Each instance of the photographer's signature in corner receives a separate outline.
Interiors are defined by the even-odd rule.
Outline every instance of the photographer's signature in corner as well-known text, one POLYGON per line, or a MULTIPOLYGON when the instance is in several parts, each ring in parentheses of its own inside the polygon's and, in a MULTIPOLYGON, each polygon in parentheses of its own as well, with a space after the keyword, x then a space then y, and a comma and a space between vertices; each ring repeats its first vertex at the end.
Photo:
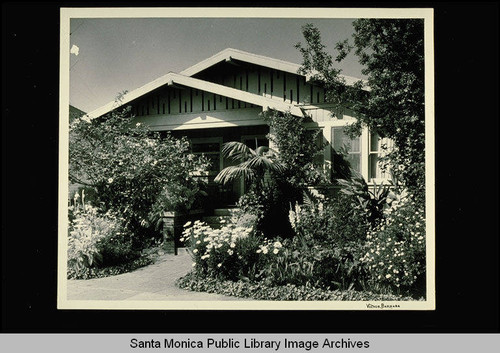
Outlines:
POLYGON ((366 305, 368 309, 389 309, 400 308, 400 305, 398 304, 383 304, 385 303, 375 304, 367 303, 366 305))

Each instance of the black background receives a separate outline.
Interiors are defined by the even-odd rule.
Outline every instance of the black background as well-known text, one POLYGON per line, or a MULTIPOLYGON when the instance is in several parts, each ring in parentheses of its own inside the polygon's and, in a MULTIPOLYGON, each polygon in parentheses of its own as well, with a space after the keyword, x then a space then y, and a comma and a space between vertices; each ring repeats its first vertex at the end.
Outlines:
MULTIPOLYGON (((498 221, 498 3, 328 3, 328 7, 431 7, 435 9, 436 135, 436 228, 437 274, 436 287, 437 307, 435 311, 372 312, 340 311, 152 311, 56 310, 57 264, 58 125, 59 68, 59 7, 148 6, 148 3, 72 3, 17 2, 2 4, 2 309, 2 333, 174 333, 178 332, 237 333, 297 332, 306 333, 499 333, 498 221)), ((273 6, 273 3, 243 3, 233 4, 211 4, 211 6, 273 6)), ((157 3, 150 6, 187 6, 186 3, 157 3)), ((304 3, 296 6, 316 7, 326 4, 304 3)), ((209 6, 202 2, 195 6, 209 6)))

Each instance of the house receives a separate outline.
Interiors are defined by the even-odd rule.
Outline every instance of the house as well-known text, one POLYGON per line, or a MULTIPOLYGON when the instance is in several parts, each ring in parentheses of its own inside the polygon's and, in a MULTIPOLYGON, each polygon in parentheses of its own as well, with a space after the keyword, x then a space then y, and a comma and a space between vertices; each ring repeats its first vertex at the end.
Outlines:
MULTIPOLYGON (((210 174, 212 178, 230 162, 221 157, 221 144, 231 141, 241 141, 252 147, 269 144, 265 136, 269 133, 269 127, 258 114, 269 108, 281 111, 289 111, 294 115, 308 114, 312 118, 309 128, 320 128, 328 145, 323 154, 324 166, 328 172, 335 173, 335 153, 343 144, 348 146, 350 163, 367 181, 387 179, 387 175, 383 173, 378 162, 382 141, 365 129, 359 138, 350 140, 343 131, 344 126, 354 121, 355 117, 348 110, 334 118, 331 114, 332 105, 325 101, 325 92, 319 83, 312 80, 310 76, 298 74, 300 65, 234 49, 226 49, 178 73, 169 73, 125 95, 121 103, 131 105, 137 122, 146 124, 154 131, 169 131, 174 136, 186 136, 192 144, 192 153, 205 154, 212 162, 210 174)), ((212 185, 216 189, 212 196, 221 204, 232 204, 245 192, 242 183, 236 182, 229 186, 212 185)), ((116 102, 112 102, 88 114, 91 118, 104 115, 117 107, 116 102)), ((357 79, 345 76, 346 83, 353 84, 357 79)))

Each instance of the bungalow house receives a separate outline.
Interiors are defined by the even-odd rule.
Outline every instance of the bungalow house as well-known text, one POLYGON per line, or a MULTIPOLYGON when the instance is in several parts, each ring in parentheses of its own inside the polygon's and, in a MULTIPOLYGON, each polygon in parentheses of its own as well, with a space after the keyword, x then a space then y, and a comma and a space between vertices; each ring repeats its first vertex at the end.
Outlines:
MULTIPOLYGON (((343 127, 355 120, 349 110, 334 118, 331 114, 332 105, 325 101, 324 89, 307 75, 297 74, 301 65, 233 49, 226 49, 178 73, 169 73, 125 95, 122 103, 131 105, 137 122, 146 124, 154 131, 170 131, 173 136, 186 136, 192 144, 192 153, 204 154, 212 161, 211 174, 212 178, 231 163, 220 156, 223 143, 231 141, 242 141, 252 148, 268 144, 266 136, 269 132, 269 127, 258 114, 269 108, 297 115, 308 114, 311 118, 310 127, 322 129, 324 139, 328 144, 324 151, 323 159, 326 170, 332 173, 335 150, 347 143, 350 163, 367 181, 384 179, 388 177, 381 169, 377 161, 381 148, 382 140, 365 129, 359 138, 351 140, 344 134, 343 127)), ((220 204, 233 204, 244 191, 243 185, 236 182, 229 186, 216 186, 220 204)), ((101 116, 116 108, 116 103, 112 102, 88 114, 91 118, 101 116)), ((357 79, 345 76, 347 83, 354 83, 357 79)))

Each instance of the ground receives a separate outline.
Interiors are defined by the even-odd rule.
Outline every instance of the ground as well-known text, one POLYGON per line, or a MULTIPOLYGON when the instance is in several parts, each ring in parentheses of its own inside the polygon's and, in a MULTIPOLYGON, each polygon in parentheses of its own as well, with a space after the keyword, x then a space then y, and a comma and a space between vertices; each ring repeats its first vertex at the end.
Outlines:
POLYGON ((179 288, 175 285, 175 281, 189 272, 192 266, 192 259, 185 249, 179 249, 178 255, 168 254, 163 255, 153 264, 131 272, 109 277, 86 280, 68 280, 67 285, 68 300, 147 300, 170 301, 208 300, 211 301, 234 300, 250 300, 245 299, 215 294, 197 292, 193 292, 179 288))

